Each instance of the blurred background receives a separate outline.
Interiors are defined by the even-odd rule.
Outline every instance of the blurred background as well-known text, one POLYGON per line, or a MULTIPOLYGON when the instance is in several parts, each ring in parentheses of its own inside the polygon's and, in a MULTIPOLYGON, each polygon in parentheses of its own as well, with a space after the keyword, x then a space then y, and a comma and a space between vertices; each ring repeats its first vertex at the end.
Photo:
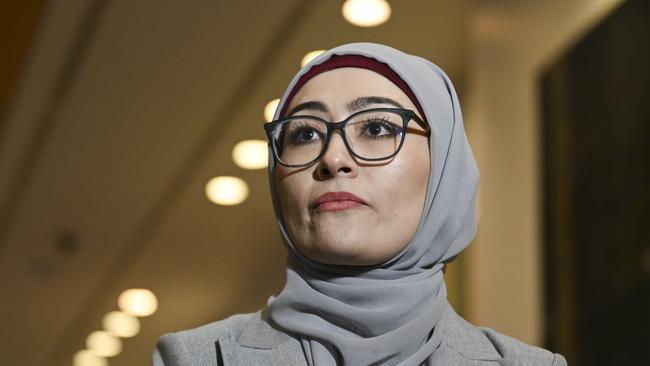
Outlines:
POLYGON ((467 320, 565 355, 571 365, 650 364, 650 233, 650 109, 648 101, 650 86, 650 3, 642 0, 558 0, 352 1, 299 0, 191 1, 24 0, 1 3, 0 114, 0 352, 3 365, 150 365, 151 350, 160 335, 261 308, 283 286, 285 250, 278 233, 268 190, 263 125, 265 107, 271 110, 307 53, 357 41, 381 42, 434 61, 448 73, 459 92, 469 138, 481 171, 478 238, 445 272, 452 304, 467 320))

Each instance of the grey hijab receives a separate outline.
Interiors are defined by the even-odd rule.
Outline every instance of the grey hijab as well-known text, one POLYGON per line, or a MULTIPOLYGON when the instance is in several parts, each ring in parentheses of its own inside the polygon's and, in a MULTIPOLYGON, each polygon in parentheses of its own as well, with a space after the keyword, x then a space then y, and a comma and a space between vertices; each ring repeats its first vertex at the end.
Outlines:
POLYGON ((381 44, 365 43, 350 43, 328 50, 301 69, 294 77, 283 95, 275 116, 277 120, 289 93, 300 77, 312 67, 325 61, 333 55, 362 55, 385 63, 407 83, 419 102, 432 131, 430 139, 431 168, 424 208, 416 233, 405 249, 384 263, 372 266, 351 266, 323 264, 309 259, 294 248, 283 223, 280 204, 274 183, 275 162, 269 149, 269 182, 277 222, 288 253, 286 264, 286 284, 279 294, 268 299, 267 304, 271 321, 281 328, 299 337, 308 363, 312 366, 349 365, 401 365, 405 366, 438 365, 443 332, 436 325, 448 303, 442 268, 444 263, 452 261, 473 239, 476 233, 475 198, 479 174, 465 132, 458 98, 450 79, 439 67, 427 60, 381 44))

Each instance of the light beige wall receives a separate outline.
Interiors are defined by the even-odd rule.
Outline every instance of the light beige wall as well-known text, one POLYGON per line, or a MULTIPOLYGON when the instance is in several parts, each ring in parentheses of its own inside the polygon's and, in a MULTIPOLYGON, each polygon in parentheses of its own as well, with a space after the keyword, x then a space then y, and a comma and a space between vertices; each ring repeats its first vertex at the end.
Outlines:
POLYGON ((487 326, 532 344, 540 345, 543 340, 543 285, 541 174, 539 103, 537 79, 543 66, 566 50, 620 4, 619 0, 581 0, 555 1, 490 2, 476 1, 470 25, 471 48, 467 65, 469 77, 463 106, 470 142, 477 159, 481 175, 478 200, 479 212, 479 229, 476 240, 465 255, 464 275, 466 316, 477 325, 487 326))

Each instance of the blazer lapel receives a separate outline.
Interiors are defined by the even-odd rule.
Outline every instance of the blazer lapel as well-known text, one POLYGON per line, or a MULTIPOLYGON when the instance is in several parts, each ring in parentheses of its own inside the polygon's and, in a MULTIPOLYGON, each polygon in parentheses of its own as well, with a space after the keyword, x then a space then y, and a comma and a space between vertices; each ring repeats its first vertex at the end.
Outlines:
POLYGON ((221 353, 224 366, 267 365, 308 366, 299 340, 283 332, 277 330, 268 324, 268 315, 265 307, 257 312, 249 319, 240 335, 234 341, 229 339, 219 340, 221 348, 221 353))
POLYGON ((444 353, 445 365, 474 365, 481 364, 483 360, 488 364, 492 364, 503 359, 486 335, 475 326, 468 322, 455 312, 449 303, 440 320, 439 326, 443 327, 445 336, 444 341, 447 346, 444 353))

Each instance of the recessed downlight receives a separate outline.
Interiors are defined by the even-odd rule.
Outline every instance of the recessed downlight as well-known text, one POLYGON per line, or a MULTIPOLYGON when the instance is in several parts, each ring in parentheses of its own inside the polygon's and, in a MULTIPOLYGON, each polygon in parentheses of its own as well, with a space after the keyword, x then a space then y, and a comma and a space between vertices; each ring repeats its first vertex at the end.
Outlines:
POLYGON ((301 60, 301 67, 303 67, 317 57, 324 52, 326 51, 324 50, 313 50, 315 51, 311 51, 306 54, 305 54, 301 60))
POLYGON ((385 0, 346 0, 342 7, 342 14, 347 21, 354 25, 362 27, 373 27, 384 23, 391 17, 391 8, 389 3, 385 0))
POLYGON ((122 292, 118 298, 118 307, 124 312, 133 316, 142 317, 148 316, 154 313, 157 309, 158 304, 156 296, 150 290, 144 289, 129 289, 122 292))
POLYGON ((213 202, 220 205, 234 205, 242 203, 248 196, 249 192, 249 188, 245 181, 240 178, 231 176, 221 176, 210 179, 206 185, 205 190, 207 197, 213 202))
POLYGON ((279 104, 280 100, 281 99, 274 99, 267 103, 265 107, 263 112, 264 118, 267 122, 271 122, 273 119, 276 110, 279 104))
POLYGON ((232 151, 232 157, 235 164, 244 169, 259 169, 266 168, 268 164, 268 148, 267 141, 263 140, 243 140, 235 145, 232 151))
POLYGON ((108 361, 104 358, 93 353, 92 351, 84 349, 79 351, 74 355, 73 360, 73 366, 108 366, 108 361))
POLYGON ((114 335, 123 338, 127 338, 135 336, 140 330, 140 323, 137 317, 119 311, 111 311, 104 316, 102 322, 104 330, 105 330, 114 335))
POLYGON ((122 350, 122 343, 120 339, 106 331, 94 331, 87 337, 86 342, 86 347, 95 354, 102 357, 112 357, 118 355, 122 350))

